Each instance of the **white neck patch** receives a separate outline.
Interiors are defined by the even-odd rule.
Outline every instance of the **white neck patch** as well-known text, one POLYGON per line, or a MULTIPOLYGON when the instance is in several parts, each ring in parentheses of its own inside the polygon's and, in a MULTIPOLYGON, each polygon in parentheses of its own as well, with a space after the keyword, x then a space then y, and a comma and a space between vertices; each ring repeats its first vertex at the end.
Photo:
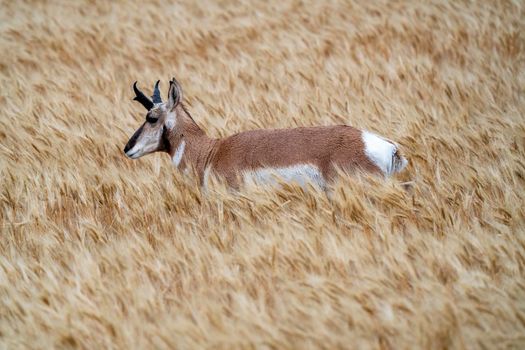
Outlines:
POLYGON ((173 157, 172 160, 175 166, 178 167, 182 159, 184 153, 185 147, 185 142, 183 139, 179 144, 173 157))
POLYGON ((172 111, 167 113, 167 117, 165 123, 165 124, 169 131, 172 131, 176 123, 176 114, 172 111))

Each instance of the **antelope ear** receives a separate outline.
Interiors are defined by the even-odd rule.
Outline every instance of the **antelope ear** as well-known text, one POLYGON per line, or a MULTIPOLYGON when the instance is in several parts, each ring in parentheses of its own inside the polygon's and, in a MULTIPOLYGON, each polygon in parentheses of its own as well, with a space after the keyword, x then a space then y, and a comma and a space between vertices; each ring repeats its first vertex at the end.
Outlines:
POLYGON ((182 89, 180 85, 177 80, 174 78, 170 81, 170 85, 168 93, 168 102, 167 104, 168 110, 172 110, 174 108, 181 102, 182 98, 182 89))

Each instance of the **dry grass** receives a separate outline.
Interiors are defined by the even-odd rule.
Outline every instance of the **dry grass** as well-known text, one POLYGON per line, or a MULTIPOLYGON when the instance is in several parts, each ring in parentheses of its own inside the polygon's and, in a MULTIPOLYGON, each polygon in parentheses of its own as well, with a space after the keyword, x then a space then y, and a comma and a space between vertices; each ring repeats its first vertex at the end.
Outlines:
POLYGON ((199 348, 203 347, 336 348, 517 348, 525 346, 525 19, 525 5, 522 1, 432 2, 302 2, 280 0, 270 5, 245 1, 157 2, 2 1, 0 12, 0 178, 1 199, 0 278, 0 348, 199 348), (275 191, 256 190, 235 196, 219 186, 208 196, 201 194, 196 182, 177 173, 165 155, 154 155, 135 161, 124 158, 122 147, 145 115, 141 106, 131 101, 131 83, 137 79, 149 92, 155 79, 163 79, 163 95, 172 74, 181 81, 194 118, 214 137, 248 129, 345 123, 377 132, 400 142, 411 163, 406 172, 391 180, 343 177, 334 187, 334 201, 317 192, 291 187, 275 191), (413 180, 413 188, 406 192, 399 183, 413 180))

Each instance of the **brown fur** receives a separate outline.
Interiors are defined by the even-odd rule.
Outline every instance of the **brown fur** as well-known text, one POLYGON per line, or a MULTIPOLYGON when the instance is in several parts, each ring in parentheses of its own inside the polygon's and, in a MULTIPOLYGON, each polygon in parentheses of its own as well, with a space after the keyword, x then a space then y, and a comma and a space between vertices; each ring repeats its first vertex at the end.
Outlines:
POLYGON ((374 173, 381 173, 380 169, 366 156, 360 130, 346 125, 291 128, 286 129, 256 130, 242 132, 220 139, 209 138, 205 133, 193 120, 182 106, 178 106, 176 111, 178 120, 177 126, 169 136, 170 146, 168 152, 172 158, 182 139, 186 141, 185 151, 180 165, 183 169, 189 166, 195 169, 202 183, 204 179, 204 173, 207 167, 211 167, 214 174, 225 178, 228 184, 235 187, 239 186, 237 180, 242 171, 268 167, 284 167, 300 164, 310 164, 316 166, 327 180, 333 179, 337 167, 347 171, 352 171, 359 169, 374 173))
POLYGON ((177 148, 182 141, 186 141, 185 151, 179 168, 193 167, 197 172, 202 182, 204 170, 209 163, 209 158, 218 141, 208 137, 202 129, 197 125, 186 111, 182 105, 176 106, 176 112, 178 116, 177 127, 168 135, 169 145, 167 151, 173 159, 177 148))
POLYGON ((271 130, 257 130, 242 132, 218 141, 213 153, 211 161, 212 169, 225 176, 230 184, 239 170, 248 170, 267 167, 284 167, 299 164, 311 164, 318 167, 325 179, 332 179, 335 172, 334 166, 338 166, 346 170, 353 170, 359 168, 372 172, 380 172, 379 168, 373 164, 363 152, 364 146, 361 137, 361 131, 349 126, 333 126, 321 127, 307 127, 271 130))

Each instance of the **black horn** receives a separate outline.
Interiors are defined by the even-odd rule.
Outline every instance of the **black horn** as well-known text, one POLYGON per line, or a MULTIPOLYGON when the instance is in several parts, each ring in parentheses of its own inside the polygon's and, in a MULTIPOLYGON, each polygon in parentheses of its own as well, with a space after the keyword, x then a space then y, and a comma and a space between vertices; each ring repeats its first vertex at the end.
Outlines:
POLYGON ((155 85, 154 87, 154 91, 152 96, 152 100, 154 104, 161 103, 162 103, 161 94, 160 96, 159 86, 160 80, 158 80, 155 85))
POLYGON ((137 80, 133 85, 133 89, 136 95, 136 97, 132 100, 135 100, 141 103, 147 110, 151 110, 153 107, 153 102, 138 89, 136 85, 137 85, 137 80))

